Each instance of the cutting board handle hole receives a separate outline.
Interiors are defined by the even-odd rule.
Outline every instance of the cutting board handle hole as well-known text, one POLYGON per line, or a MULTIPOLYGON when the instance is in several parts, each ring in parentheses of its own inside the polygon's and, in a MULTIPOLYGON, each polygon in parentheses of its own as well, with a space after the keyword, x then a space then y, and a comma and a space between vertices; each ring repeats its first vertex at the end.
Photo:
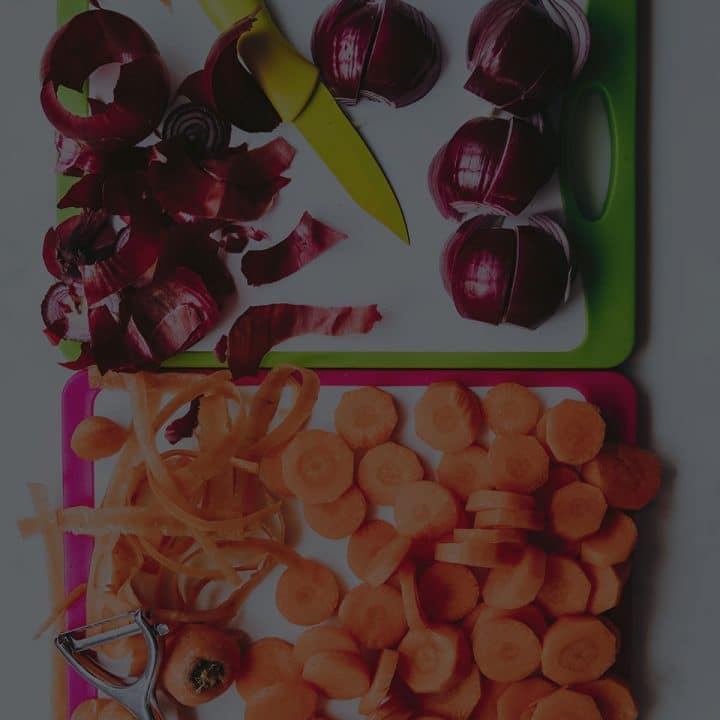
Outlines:
POLYGON ((597 220, 603 215, 607 207, 612 171, 613 147, 606 95, 601 89, 593 88, 583 93, 578 100, 570 124, 567 150, 569 178, 578 207, 587 220, 597 220))

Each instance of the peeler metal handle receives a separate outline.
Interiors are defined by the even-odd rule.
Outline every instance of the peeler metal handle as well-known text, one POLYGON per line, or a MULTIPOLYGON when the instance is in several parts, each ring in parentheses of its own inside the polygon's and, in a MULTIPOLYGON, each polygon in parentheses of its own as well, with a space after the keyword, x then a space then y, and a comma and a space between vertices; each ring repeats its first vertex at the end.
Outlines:
POLYGON ((156 685, 164 647, 159 640, 170 631, 166 625, 154 625, 151 616, 145 609, 134 612, 61 634, 55 640, 55 645, 68 663, 80 676, 97 689, 126 708, 140 720, 163 720, 156 697, 156 685), (136 679, 129 682, 122 681, 100 666, 87 652, 107 642, 143 635, 147 646, 148 656, 147 664, 142 675, 136 679), (76 637, 77 633, 128 619, 133 620, 132 624, 81 638, 76 637))

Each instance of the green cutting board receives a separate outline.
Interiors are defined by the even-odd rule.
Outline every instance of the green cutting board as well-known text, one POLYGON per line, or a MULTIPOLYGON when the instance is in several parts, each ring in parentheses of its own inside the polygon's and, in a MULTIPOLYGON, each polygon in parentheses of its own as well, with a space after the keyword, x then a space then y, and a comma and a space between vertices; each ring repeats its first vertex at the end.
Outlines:
MULTIPOLYGON (((588 12, 593 44, 588 65, 566 99, 561 124, 562 148, 560 174, 562 197, 569 233, 575 242, 583 284, 585 309, 585 337, 574 348, 539 352, 525 350, 494 352, 491 343, 478 342, 478 348, 486 347, 490 351, 406 352, 401 351, 385 352, 375 347, 368 352, 365 338, 358 338, 350 350, 338 352, 315 350, 271 353, 265 359, 264 366, 269 367, 281 363, 292 363, 321 368, 606 368, 621 364, 632 352, 635 336, 636 290, 636 197, 637 49, 637 0, 589 0, 588 12), (584 216, 571 179, 571 162, 574 150, 570 142, 576 122, 590 94, 599 94, 605 106, 611 141, 611 165, 608 191, 602 212, 595 220, 584 216)), ((208 352, 187 352, 168 362, 167 367, 210 368, 220 366, 213 354, 208 352)), ((87 0, 58 0, 59 21, 63 22, 88 7, 87 0)), ((78 95, 70 100, 76 113, 84 111, 85 101, 78 95)), ((69 358, 77 354, 77 345, 64 342, 63 351, 69 358)), ((59 190, 64 193, 72 179, 60 177, 59 190)), ((283 0, 275 0, 273 7, 282 19, 283 0)), ((476 324, 469 322, 467 332, 471 334, 476 324)), ((454 51, 463 52, 457 43, 454 51)), ((332 339, 325 347, 333 347, 332 339)), ((427 332, 433 332, 429 322, 427 332)), ((444 139, 438 138, 438 147, 444 139)))

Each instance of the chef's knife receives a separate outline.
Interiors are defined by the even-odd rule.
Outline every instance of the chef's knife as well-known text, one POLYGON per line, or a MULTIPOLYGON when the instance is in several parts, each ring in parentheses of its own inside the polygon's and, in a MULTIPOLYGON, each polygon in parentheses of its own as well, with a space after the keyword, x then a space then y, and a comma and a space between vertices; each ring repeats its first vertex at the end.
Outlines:
POLYGON ((238 43, 239 56, 253 74, 284 121, 294 123, 302 134, 356 203, 409 245, 409 236, 402 210, 391 186, 374 156, 356 129, 340 108, 328 89, 320 80, 318 68, 301 56, 282 34, 262 0, 198 0, 205 12, 221 31, 226 31, 242 18, 254 14, 256 18, 252 30, 242 36, 238 43))

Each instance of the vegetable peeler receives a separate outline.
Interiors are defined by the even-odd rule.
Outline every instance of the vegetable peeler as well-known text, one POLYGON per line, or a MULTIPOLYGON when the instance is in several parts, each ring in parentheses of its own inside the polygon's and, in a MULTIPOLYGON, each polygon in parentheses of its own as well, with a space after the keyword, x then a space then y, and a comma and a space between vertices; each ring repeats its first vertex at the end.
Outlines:
POLYGON ((55 645, 68 663, 81 677, 105 695, 119 703, 140 720, 163 720, 156 697, 156 685, 163 652, 162 638, 170 631, 166 624, 153 624, 151 614, 143 609, 132 613, 122 615, 78 628, 61 634, 55 640, 55 645), (89 652, 102 644, 141 635, 145 638, 148 654, 147 666, 141 676, 129 682, 122 680, 98 664, 89 652), (113 629, 88 635, 88 631, 123 622, 132 621, 113 629))

